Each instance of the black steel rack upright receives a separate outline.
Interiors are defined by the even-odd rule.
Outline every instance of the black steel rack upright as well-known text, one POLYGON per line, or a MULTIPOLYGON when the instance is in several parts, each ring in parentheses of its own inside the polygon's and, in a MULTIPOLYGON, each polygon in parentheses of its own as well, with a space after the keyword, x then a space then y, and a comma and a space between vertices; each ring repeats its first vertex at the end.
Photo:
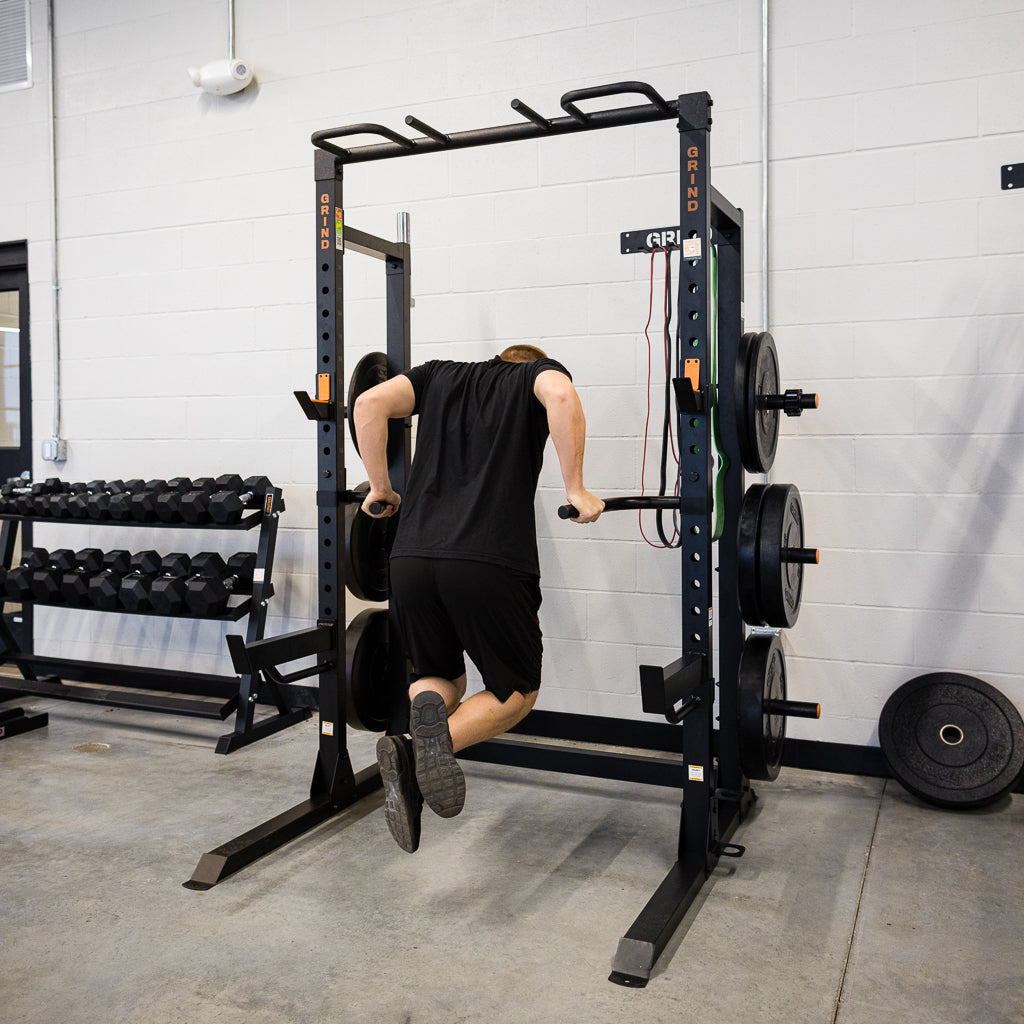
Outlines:
MULTIPOLYGON (((341 397, 344 376, 342 252, 355 251, 385 260, 387 271, 387 355, 391 374, 409 368, 409 245, 372 237, 345 224, 341 185, 344 165, 675 119, 680 147, 680 205, 675 247, 682 255, 678 287, 680 346, 675 381, 681 474, 679 498, 659 499, 675 507, 682 523, 680 658, 668 667, 641 667, 642 710, 663 715, 671 725, 535 711, 513 733, 462 752, 461 757, 682 788, 683 794, 677 861, 619 944, 610 979, 622 984, 644 986, 667 942, 721 856, 741 852, 728 841, 756 798, 740 767, 737 690, 744 629, 738 603, 736 521, 744 487, 732 397, 733 368, 742 331, 742 214, 710 185, 711 97, 702 91, 667 101, 645 82, 624 82, 567 92, 560 101, 565 116, 546 118, 516 98, 511 104, 523 122, 447 134, 409 115, 405 122, 422 135, 411 139, 378 124, 361 123, 315 133, 317 296, 317 395, 296 394, 308 418, 316 422, 318 477, 318 625, 246 648, 249 658, 276 663, 316 653, 320 691, 320 745, 308 800, 203 857, 187 887, 206 888, 362 797, 381 783, 375 765, 353 774, 345 739, 347 691, 341 668, 345 663, 344 503, 356 500, 345 479, 343 432, 346 416, 341 397), (718 385, 721 438, 731 468, 726 481, 724 534, 719 542, 718 605, 713 602, 713 388, 711 351, 712 243, 718 247, 718 385), (648 103, 583 113, 579 102, 639 92, 648 103), (588 749, 579 740, 664 752, 664 757, 588 749), (344 149, 335 140, 369 133, 385 141, 344 149), (714 681, 714 625, 717 629, 720 682, 714 681), (716 689, 720 722, 716 729, 716 689)), ((409 425, 393 421, 390 429, 403 431, 404 446, 391 478, 400 492, 410 457, 409 425)), ((404 660, 391 656, 391 683, 398 692, 405 678, 404 660)))

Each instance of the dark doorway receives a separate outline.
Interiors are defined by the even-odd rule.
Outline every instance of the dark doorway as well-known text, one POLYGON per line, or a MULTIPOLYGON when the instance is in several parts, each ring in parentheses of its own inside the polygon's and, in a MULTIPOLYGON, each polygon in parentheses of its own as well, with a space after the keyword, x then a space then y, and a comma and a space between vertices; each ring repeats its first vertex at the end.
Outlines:
POLYGON ((0 472, 0 481, 31 470, 32 460, 29 335, 29 300, 26 245, 22 243, 0 244, 0 472))
MULTIPOLYGON (((0 244, 0 482, 31 472, 32 461, 29 320, 29 298, 26 242, 0 244)), ((28 522, 9 519, 0 520, 0 557, 7 566, 20 559, 20 550, 32 544, 31 528, 28 522)), ((4 623, 23 652, 32 651, 31 606, 6 601, 4 594, 0 599, 4 623)))

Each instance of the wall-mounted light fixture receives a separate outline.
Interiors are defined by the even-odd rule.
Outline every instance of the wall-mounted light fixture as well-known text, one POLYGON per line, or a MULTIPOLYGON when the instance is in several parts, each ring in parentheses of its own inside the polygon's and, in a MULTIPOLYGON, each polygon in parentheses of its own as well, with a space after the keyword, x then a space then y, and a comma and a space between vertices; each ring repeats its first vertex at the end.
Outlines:
POLYGON ((201 88, 206 92, 217 95, 226 95, 238 92, 246 88, 253 79, 252 63, 235 57, 235 29, 234 0, 229 0, 229 54, 227 58, 211 61, 200 67, 190 66, 188 72, 194 85, 201 88))

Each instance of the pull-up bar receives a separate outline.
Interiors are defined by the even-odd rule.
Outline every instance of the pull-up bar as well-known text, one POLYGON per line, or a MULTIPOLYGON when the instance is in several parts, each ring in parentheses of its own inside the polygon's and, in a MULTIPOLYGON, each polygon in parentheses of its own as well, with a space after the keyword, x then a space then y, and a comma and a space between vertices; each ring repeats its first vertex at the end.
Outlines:
POLYGON ((405 118, 405 124, 423 133, 422 137, 408 138, 385 126, 373 123, 362 123, 318 131, 311 136, 312 145, 333 155, 343 163, 356 163, 451 149, 465 148, 671 119, 679 115, 678 102, 665 100, 653 87, 643 82, 628 81, 568 91, 561 98, 560 105, 567 115, 550 119, 538 113, 517 98, 511 101, 511 108, 526 119, 520 123, 487 127, 447 134, 410 115, 405 118), (640 93, 651 101, 646 104, 589 112, 581 111, 577 104, 581 101, 624 93, 640 93), (346 149, 334 144, 331 140, 361 134, 377 135, 388 141, 346 149))

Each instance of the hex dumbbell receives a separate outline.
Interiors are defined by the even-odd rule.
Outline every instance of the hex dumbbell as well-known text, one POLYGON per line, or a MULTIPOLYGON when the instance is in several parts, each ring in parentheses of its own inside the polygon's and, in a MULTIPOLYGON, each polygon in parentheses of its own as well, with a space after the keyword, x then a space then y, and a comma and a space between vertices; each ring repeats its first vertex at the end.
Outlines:
POLYGON ((56 549, 50 552, 46 564, 33 571, 31 582, 32 600, 41 603, 58 603, 62 600, 61 587, 64 574, 73 569, 75 564, 75 552, 70 549, 56 549))
POLYGON ((183 505, 186 495, 198 494, 214 490, 214 480, 210 478, 200 478, 189 482, 191 487, 183 491, 175 490, 166 492, 158 496, 156 507, 157 519, 163 522, 178 522, 185 521, 183 515, 183 505))
MULTIPOLYGON (((83 485, 73 493, 67 505, 68 513, 71 518, 82 519, 88 519, 88 504, 90 498, 103 492, 109 486, 105 480, 92 480, 83 485)), ((119 484, 123 487, 123 482, 111 481, 111 485, 115 487, 119 484)))
POLYGON ((144 486, 144 482, 140 480, 127 481, 115 480, 107 482, 104 488, 97 493, 90 495, 86 502, 86 517, 95 520, 105 520, 110 518, 109 508, 111 501, 115 496, 127 492, 134 486, 137 490, 144 486))
POLYGON ((225 474, 213 481, 212 487, 194 490, 183 496, 180 509, 182 518, 185 522, 192 524, 200 524, 210 522, 212 518, 210 508, 212 500, 216 494, 226 491, 239 491, 243 485, 242 479, 237 474, 225 474))
POLYGON ((131 571, 121 579, 118 597, 120 606, 126 610, 136 612, 143 612, 151 610, 150 597, 151 586, 161 569, 162 559, 156 551, 146 550, 133 555, 131 561, 131 571))
POLYGON ((49 554, 45 548, 35 547, 24 550, 19 565, 9 571, 5 582, 7 595, 11 600, 23 603, 32 600, 32 576, 34 572, 48 564, 49 554))
POLYGON ((132 497, 144 491, 146 486, 145 480, 137 479, 131 479, 124 482, 124 489, 118 492, 95 496, 89 505, 89 514, 91 518, 100 519, 109 519, 123 522, 131 519, 131 501, 132 497))
POLYGON ((87 607, 89 603, 89 579, 103 569, 104 554, 101 549, 90 548, 80 550, 74 554, 74 567, 63 575, 60 586, 61 598, 66 604, 77 607, 87 607))
POLYGON ((209 506, 209 512, 213 521, 222 524, 232 524, 240 521, 246 509, 254 509, 260 507, 267 491, 272 489, 273 485, 266 476, 252 476, 243 481, 239 489, 226 489, 219 491, 212 496, 209 506))
POLYGON ((184 598, 185 582, 192 570, 192 559, 187 554, 177 553, 165 557, 162 562, 160 575, 153 581, 150 591, 150 601, 152 610, 157 613, 167 615, 177 615, 182 613, 185 607, 184 598))
POLYGON ((225 573, 208 577, 194 577, 186 583, 186 602, 190 611, 197 615, 206 616, 217 616, 225 613, 231 594, 239 593, 251 587, 256 563, 256 554, 252 552, 238 552, 228 560, 225 573))
POLYGON ((158 512, 158 500, 162 494, 173 492, 184 493, 192 488, 192 482, 190 478, 181 477, 168 480, 156 479, 148 481, 144 490, 139 494, 133 494, 130 502, 131 508, 131 518, 137 522, 152 522, 160 518, 158 512))
POLYGON ((100 610, 114 610, 118 608, 120 587, 123 577, 131 571, 131 554, 126 550, 117 549, 104 554, 102 569, 88 580, 88 605, 100 610))
POLYGON ((66 519, 73 517, 72 503, 77 494, 87 493, 88 485, 84 483, 73 482, 66 485, 62 491, 51 495, 47 504, 47 511, 50 516, 60 519, 66 519))

